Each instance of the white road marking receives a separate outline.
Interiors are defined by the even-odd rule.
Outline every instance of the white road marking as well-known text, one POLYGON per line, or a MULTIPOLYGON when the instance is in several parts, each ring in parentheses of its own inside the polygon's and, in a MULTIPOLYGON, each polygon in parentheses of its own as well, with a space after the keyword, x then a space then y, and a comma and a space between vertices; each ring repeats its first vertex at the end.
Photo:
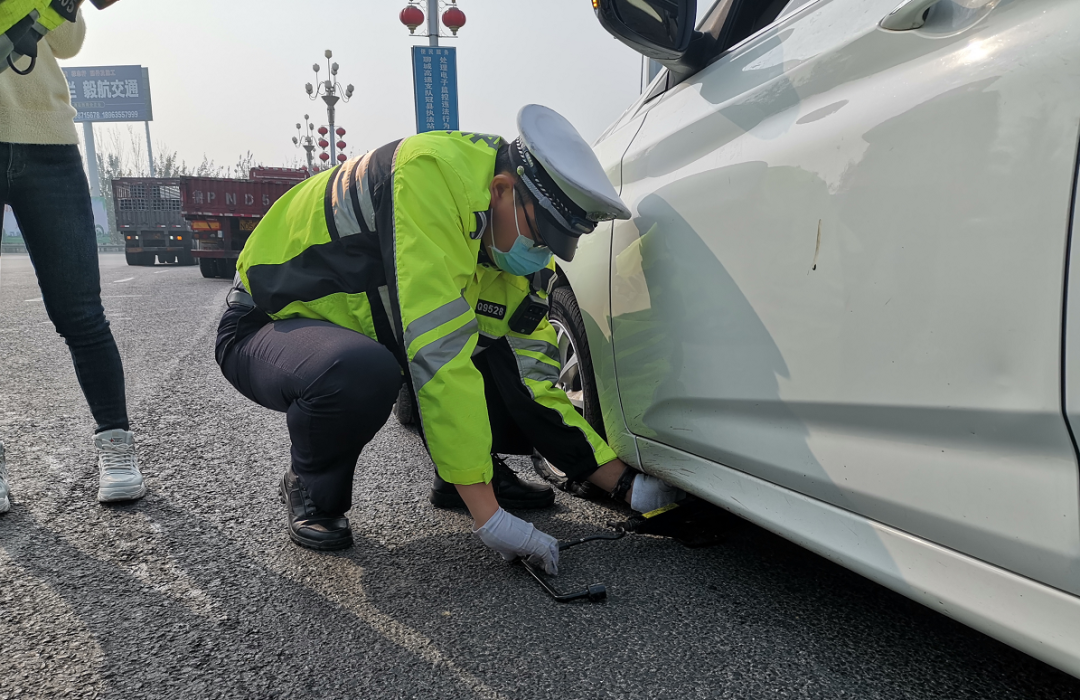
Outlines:
POLYGON ((126 278, 114 281, 112 284, 116 284, 125 282, 130 281, 134 279, 134 277, 128 277, 130 278, 126 278))
POLYGON ((43 297, 39 297, 38 298, 28 299, 24 301, 26 302, 36 302, 43 301, 43 297))

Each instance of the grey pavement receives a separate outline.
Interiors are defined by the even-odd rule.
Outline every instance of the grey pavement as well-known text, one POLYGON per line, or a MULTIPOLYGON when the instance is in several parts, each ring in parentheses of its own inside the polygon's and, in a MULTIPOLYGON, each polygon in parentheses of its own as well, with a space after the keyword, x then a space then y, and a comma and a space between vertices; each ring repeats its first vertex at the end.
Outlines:
MULTIPOLYGON (((367 448, 357 469, 351 517, 357 544, 343 553, 314 553, 290 544, 275 489, 289 457, 284 417, 247 402, 224 381, 212 359, 212 342, 228 282, 202 279, 196 267, 127 268, 121 255, 101 255, 104 302, 125 362, 131 416, 150 493, 141 502, 116 506, 98 505, 91 421, 63 343, 48 323, 27 257, 4 255, 0 273, 0 435, 7 446, 14 508, 0 519, 0 698, 672 698, 1080 698, 1079 681, 746 523, 732 519, 724 544, 692 551, 671 540, 638 535, 566 551, 557 583, 564 587, 604 581, 612 595, 606 604, 559 604, 547 598, 521 568, 506 564, 471 537, 465 512, 434 510, 426 500, 432 467, 417 437, 391 421, 367 448)), ((559 494, 555 509, 534 515, 537 526, 562 539, 596 533, 627 511, 559 494)))

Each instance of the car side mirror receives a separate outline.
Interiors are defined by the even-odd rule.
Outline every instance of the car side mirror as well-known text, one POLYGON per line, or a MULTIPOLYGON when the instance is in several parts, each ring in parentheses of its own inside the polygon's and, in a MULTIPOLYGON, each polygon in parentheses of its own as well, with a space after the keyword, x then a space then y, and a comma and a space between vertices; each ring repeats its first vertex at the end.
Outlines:
POLYGON ((677 63, 683 58, 690 46, 693 37, 696 14, 696 0, 593 0, 598 19, 606 31, 639 53, 663 63, 677 63))

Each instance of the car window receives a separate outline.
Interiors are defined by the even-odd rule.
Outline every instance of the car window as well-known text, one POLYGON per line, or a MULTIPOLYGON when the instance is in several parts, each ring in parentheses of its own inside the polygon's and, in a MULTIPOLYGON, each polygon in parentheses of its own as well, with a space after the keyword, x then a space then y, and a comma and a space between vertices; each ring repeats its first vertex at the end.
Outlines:
MULTIPOLYGON (((698 31, 714 39, 706 65, 720 58, 727 50, 783 17, 790 15, 817 0, 717 0, 703 13, 699 5, 698 16, 698 31)), ((664 69, 648 89, 649 93, 644 102, 649 102, 673 87, 679 82, 664 69)))
POLYGON ((793 13, 804 6, 817 0, 790 0, 790 1, 779 14, 777 17, 778 20, 783 18, 793 13))
POLYGON ((712 23, 710 29, 718 39, 714 49, 714 60, 730 48, 774 22, 786 8, 792 0, 728 0, 717 4, 712 15, 707 19, 705 24, 712 23))

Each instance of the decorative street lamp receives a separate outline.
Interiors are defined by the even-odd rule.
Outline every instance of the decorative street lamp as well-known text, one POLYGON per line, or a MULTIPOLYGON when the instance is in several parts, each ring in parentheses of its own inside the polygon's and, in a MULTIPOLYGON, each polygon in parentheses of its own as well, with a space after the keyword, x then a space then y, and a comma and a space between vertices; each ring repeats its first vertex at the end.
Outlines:
MULTIPOLYGON (((343 89, 336 77, 340 66, 335 62, 331 64, 332 51, 327 49, 324 54, 327 61, 330 77, 324 81, 318 82, 319 64, 314 64, 313 69, 316 75, 316 87, 311 82, 305 85, 306 92, 311 100, 321 97, 327 107, 327 112, 329 131, 334 131, 335 104, 340 100, 349 101, 353 94, 354 87, 351 83, 343 89)), ((336 159, 336 143, 331 139, 329 143, 331 153, 326 158, 320 157, 324 162, 331 159, 336 159)))
POLYGON ((305 130, 300 123, 296 123, 297 135, 292 138, 294 146, 303 148, 306 152, 306 158, 309 173, 314 174, 316 171, 313 161, 313 152, 315 148, 315 143, 313 135, 315 130, 314 124, 309 122, 310 116, 306 114, 304 116, 304 125, 307 125, 305 130))
POLYGON ((425 12, 421 9, 420 4, 426 4, 427 34, 423 36, 429 37, 429 46, 439 47, 439 38, 455 38, 459 29, 466 24, 465 14, 456 6, 456 0, 452 0, 448 2, 437 0, 409 0, 409 4, 400 12, 399 19, 410 30, 410 34, 414 34, 417 27, 425 22, 425 12), (440 35, 439 28, 439 13, 440 5, 446 8, 442 15, 442 23, 451 31, 451 35, 440 35))

